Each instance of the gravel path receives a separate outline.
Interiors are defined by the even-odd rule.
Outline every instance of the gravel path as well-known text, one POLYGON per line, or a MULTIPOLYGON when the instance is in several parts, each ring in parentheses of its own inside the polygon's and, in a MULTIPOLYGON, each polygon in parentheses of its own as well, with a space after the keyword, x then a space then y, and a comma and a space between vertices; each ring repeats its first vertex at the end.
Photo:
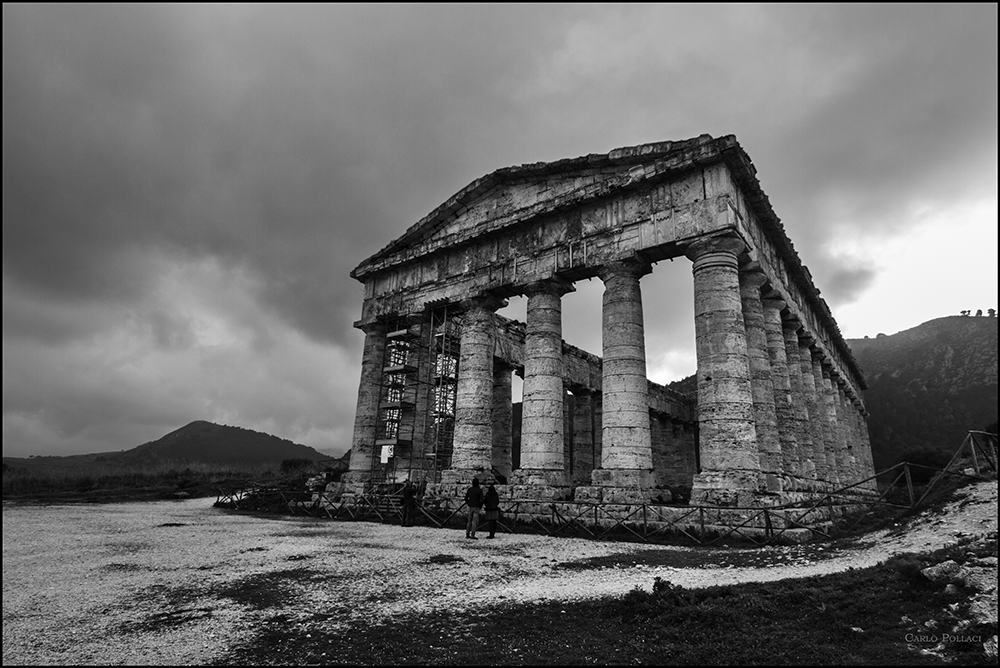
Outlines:
POLYGON ((870 534, 854 549, 802 546, 729 551, 595 541, 506 533, 493 540, 467 541, 461 531, 282 517, 259 517, 232 514, 212 508, 213 499, 91 506, 3 504, 3 664, 202 664, 249 639, 258 620, 278 614, 305 620, 320 612, 328 615, 328 631, 355 621, 430 610, 488 606, 494 603, 576 599, 624 593, 637 586, 648 590, 657 576, 688 588, 809 576, 874 565, 900 552, 932 550, 964 537, 997 531, 997 482, 970 487, 941 514, 920 516, 907 527, 870 534), (582 567, 593 558, 606 567, 582 567))

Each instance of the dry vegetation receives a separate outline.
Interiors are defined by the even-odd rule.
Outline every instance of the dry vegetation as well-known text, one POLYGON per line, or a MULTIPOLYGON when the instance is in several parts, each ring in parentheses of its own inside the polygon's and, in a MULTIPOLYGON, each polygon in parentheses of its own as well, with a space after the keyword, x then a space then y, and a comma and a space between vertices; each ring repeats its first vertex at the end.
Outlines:
POLYGON ((54 460, 71 458, 37 458, 12 465, 5 461, 3 471, 3 498, 7 500, 37 500, 49 502, 98 502, 215 496, 221 487, 227 488, 247 481, 274 478, 281 474, 280 462, 254 465, 193 463, 164 460, 139 464, 116 464, 92 460, 75 462, 70 466, 54 460))

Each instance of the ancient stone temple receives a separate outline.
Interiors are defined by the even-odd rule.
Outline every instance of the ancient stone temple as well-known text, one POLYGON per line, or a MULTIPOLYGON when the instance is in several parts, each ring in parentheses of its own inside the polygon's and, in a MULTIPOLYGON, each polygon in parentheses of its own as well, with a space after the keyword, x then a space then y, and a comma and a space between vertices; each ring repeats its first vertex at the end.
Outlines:
POLYGON ((863 398, 864 378, 806 267, 801 262, 757 180, 754 166, 734 137, 703 136, 685 141, 654 143, 577 158, 501 169, 471 183, 351 273, 365 288, 359 328, 366 333, 348 480, 358 491, 411 478, 438 494, 459 493, 474 477, 499 483, 506 498, 623 503, 678 502, 731 506, 765 497, 845 486, 873 475, 863 398), (641 281, 662 260, 687 257, 693 271, 697 368, 697 396, 678 393, 647 380, 641 281), (597 277, 604 283, 601 357, 563 342, 561 300, 579 280, 597 277), (523 378, 519 447, 513 447, 512 372, 523 378), (495 312, 516 295, 527 296, 526 324, 503 318, 495 312))

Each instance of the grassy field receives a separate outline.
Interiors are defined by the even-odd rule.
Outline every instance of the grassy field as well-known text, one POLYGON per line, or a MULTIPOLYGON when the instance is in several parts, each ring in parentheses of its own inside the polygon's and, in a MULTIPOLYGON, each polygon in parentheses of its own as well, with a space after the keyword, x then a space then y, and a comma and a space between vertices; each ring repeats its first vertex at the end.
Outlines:
POLYGON ((330 630, 328 618, 319 612, 310 620, 293 622, 280 616, 271 617, 258 630, 256 641, 223 659, 222 665, 386 665, 996 665, 985 657, 981 644, 996 633, 996 627, 972 626, 954 635, 955 616, 948 605, 962 606, 969 592, 949 591, 923 578, 918 569, 950 558, 959 561, 996 554, 996 539, 988 544, 958 546, 932 554, 899 556, 883 565, 820 577, 686 591, 658 578, 651 592, 636 590, 622 597, 593 602, 503 606, 476 613, 437 613, 395 620, 391 623, 330 630))
POLYGON ((215 496, 220 489, 242 484, 249 480, 265 480, 285 475, 279 463, 250 466, 159 461, 141 464, 110 464, 98 461, 81 460, 70 466, 58 466, 36 459, 14 465, 4 462, 3 479, 3 499, 8 500, 31 500, 49 502, 85 502, 136 501, 175 498, 179 495, 196 497, 215 496))

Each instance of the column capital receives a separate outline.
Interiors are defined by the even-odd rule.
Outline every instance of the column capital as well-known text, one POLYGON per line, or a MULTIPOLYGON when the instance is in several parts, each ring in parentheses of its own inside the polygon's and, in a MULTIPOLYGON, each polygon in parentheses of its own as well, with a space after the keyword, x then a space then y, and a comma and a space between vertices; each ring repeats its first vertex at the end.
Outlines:
POLYGON ((354 323, 354 327, 360 330, 366 334, 384 334, 387 329, 386 322, 375 320, 367 322, 358 321, 354 323))
POLYGON ((699 269, 699 264, 719 256, 719 259, 725 258, 726 264, 730 264, 729 258, 732 257, 732 262, 736 262, 737 255, 748 250, 745 242, 736 235, 726 235, 699 239, 688 245, 685 250, 685 255, 695 263, 695 270, 699 269))
POLYGON ((749 262, 739 267, 739 278, 741 291, 760 296, 760 288, 769 280, 757 262, 749 262))
POLYGON ((507 305, 507 300, 488 292, 484 292, 473 297, 465 299, 461 303, 462 309, 466 311, 473 309, 483 309, 492 312, 499 310, 507 305))
POLYGON ((651 273, 652 269, 650 263, 642 260, 629 258, 631 259, 620 260, 611 262, 604 265, 599 269, 598 274, 599 278, 605 283, 612 278, 622 276, 638 279, 647 274, 651 273))
POLYGON ((779 296, 769 296, 776 293, 772 291, 764 294, 761 300, 765 309, 772 309, 779 312, 787 307, 787 302, 779 296))
POLYGON ((553 277, 533 282, 526 285, 522 288, 524 294, 530 297, 537 294, 550 294, 559 297, 576 290, 573 283, 558 277, 553 277))

